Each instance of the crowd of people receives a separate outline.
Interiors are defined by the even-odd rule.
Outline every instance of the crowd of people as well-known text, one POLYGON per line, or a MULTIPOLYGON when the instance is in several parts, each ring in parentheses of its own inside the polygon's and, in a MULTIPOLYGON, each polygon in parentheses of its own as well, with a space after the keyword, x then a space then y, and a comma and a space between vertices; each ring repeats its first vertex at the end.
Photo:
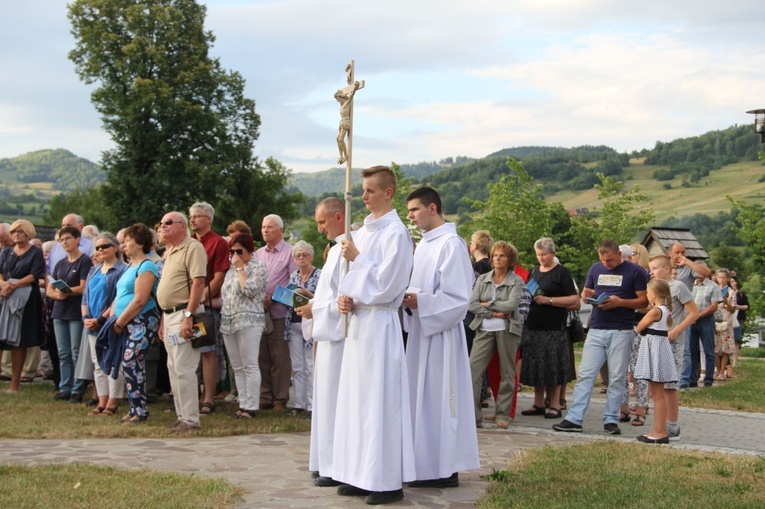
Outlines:
POLYGON ((65 215, 54 242, 36 243, 34 226, 26 219, 0 225, 0 347, 7 352, 1 375, 11 381, 6 393, 16 395, 47 361, 57 390, 53 400, 82 403, 89 381, 93 381, 92 417, 114 417, 126 397, 129 410, 118 420, 125 425, 139 425, 150 418, 149 408, 165 375, 177 418, 169 430, 176 435, 201 428, 203 415, 215 412, 217 387, 228 375, 239 406, 235 418, 252 419, 265 409, 311 420, 310 468, 316 486, 336 486, 340 496, 364 496, 370 505, 402 500, 403 486, 448 488, 459 485, 459 472, 479 467, 476 429, 482 428, 489 385, 496 402, 496 427, 508 428, 515 416, 516 394, 521 384, 534 388, 534 402, 522 415, 564 420, 552 426, 556 431, 579 432, 599 372, 604 369, 607 399, 603 420, 606 433, 620 434, 619 422, 644 425, 650 391, 654 399, 653 429, 638 439, 647 443, 665 443, 680 436, 678 390, 735 377, 732 364, 748 304, 726 268, 713 273, 705 264, 687 259, 682 243, 650 259, 643 245, 621 246, 608 238, 598 245, 599 262, 591 265, 581 294, 571 274, 557 257, 554 239, 541 237, 533 246, 538 264, 528 271, 519 266, 517 247, 480 230, 466 243, 444 219, 440 195, 430 187, 418 188, 407 197, 408 218, 423 234, 417 246, 392 205, 396 190, 395 174, 383 165, 363 170, 363 200, 370 214, 356 231, 346 232, 344 203, 332 197, 315 207, 317 230, 329 240, 322 270, 314 265, 314 247, 306 242, 286 243, 282 218, 269 214, 262 219, 263 247, 257 248, 250 227, 241 219, 230 224, 225 238, 212 230, 215 209, 205 201, 192 204, 188 214, 168 211, 154 229, 138 222, 114 234, 87 227, 79 214, 65 215), (578 373, 574 368, 572 321, 584 301, 594 303, 578 373), (293 291, 309 300, 307 305, 290 305, 281 297, 293 291), (567 406, 566 385, 576 379, 572 400, 567 406), (638 404, 628 406, 633 389, 638 404))

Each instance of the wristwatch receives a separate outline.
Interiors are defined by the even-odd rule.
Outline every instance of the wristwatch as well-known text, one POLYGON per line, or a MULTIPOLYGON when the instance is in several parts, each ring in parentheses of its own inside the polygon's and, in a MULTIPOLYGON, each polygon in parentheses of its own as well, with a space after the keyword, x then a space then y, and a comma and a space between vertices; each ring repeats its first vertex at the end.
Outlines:
POLYGON ((553 299, 551 296, 549 299, 549 304, 552 305, 553 305, 553 299))
POLYGON ((185 318, 189 318, 192 317, 192 313, 189 311, 184 309, 183 314, 185 318))

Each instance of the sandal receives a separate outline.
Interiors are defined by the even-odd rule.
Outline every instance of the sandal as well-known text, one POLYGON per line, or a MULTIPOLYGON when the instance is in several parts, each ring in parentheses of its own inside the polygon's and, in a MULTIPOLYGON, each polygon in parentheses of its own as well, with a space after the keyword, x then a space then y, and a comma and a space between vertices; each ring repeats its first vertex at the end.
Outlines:
POLYGON ((213 403, 204 402, 206 403, 203 403, 200 412, 200 414, 204 415, 208 415, 214 413, 216 409, 216 405, 213 403))
POLYGON ((532 416, 545 415, 546 411, 545 407, 543 406, 532 405, 530 409, 521 411, 523 412, 520 413, 525 416, 532 416))
POLYGON ((95 416, 103 414, 103 412, 107 409, 104 407, 98 406, 87 414, 90 416, 95 416))
POLYGON ((626 422, 630 422, 631 420, 631 415, 629 411, 620 411, 620 417, 619 422, 625 423, 626 422))
POLYGON ((121 422, 125 425, 133 425, 140 424, 144 422, 148 419, 148 415, 138 416, 136 415, 127 420, 121 422))
POLYGON ((238 419, 251 419, 257 416, 257 410, 240 410, 236 415, 237 420, 238 419))
POLYGON ((643 426, 645 423, 645 415, 636 414, 634 419, 632 420, 631 425, 634 426, 643 426))
POLYGON ((507 429, 510 423, 509 422, 509 421, 502 419, 498 419, 496 422, 497 429, 498 428, 503 429, 507 429))
POLYGON ((118 411, 118 407, 106 407, 101 411, 100 415, 109 417, 112 416, 116 415, 117 411, 118 411))
POLYGON ((549 408, 551 407, 551 403, 549 398, 545 398, 544 400, 544 404, 545 408, 549 408))
POLYGON ((548 412, 545 415, 545 419, 558 419, 562 417, 562 413, 560 409, 558 409, 550 408, 548 412))

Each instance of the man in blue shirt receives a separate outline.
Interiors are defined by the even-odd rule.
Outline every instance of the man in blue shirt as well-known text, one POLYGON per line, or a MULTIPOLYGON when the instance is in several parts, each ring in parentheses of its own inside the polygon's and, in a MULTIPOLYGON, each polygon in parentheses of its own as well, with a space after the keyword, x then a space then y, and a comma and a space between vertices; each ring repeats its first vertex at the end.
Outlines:
POLYGON ((578 373, 578 379, 574 389, 573 402, 564 420, 552 427, 557 431, 581 432, 584 414, 589 404, 593 388, 601 366, 607 359, 609 374, 606 406, 603 417, 604 429, 609 434, 620 434, 619 413, 627 368, 632 347, 635 310, 647 307, 646 291, 648 278, 644 268, 623 259, 617 243, 610 238, 601 242, 598 247, 600 262, 590 266, 581 299, 597 298, 604 293, 609 296, 597 306, 593 306, 591 324, 584 347, 578 373))

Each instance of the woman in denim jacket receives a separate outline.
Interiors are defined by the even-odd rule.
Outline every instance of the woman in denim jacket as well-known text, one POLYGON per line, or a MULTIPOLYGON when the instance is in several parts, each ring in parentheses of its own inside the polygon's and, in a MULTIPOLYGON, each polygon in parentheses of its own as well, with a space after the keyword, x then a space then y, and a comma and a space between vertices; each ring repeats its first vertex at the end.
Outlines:
POLYGON ((518 309, 523 297, 524 281, 513 272, 518 259, 517 249, 511 244, 499 240, 492 246, 490 257, 493 270, 480 276, 475 284, 469 309, 475 316, 469 327, 477 332, 470 357, 477 427, 482 428, 483 416, 480 401, 481 382, 485 371, 495 351, 499 354, 501 381, 496 407, 496 423, 498 428, 507 428, 510 421, 510 413, 515 387, 515 358, 520 343, 523 321, 523 317, 518 309))

